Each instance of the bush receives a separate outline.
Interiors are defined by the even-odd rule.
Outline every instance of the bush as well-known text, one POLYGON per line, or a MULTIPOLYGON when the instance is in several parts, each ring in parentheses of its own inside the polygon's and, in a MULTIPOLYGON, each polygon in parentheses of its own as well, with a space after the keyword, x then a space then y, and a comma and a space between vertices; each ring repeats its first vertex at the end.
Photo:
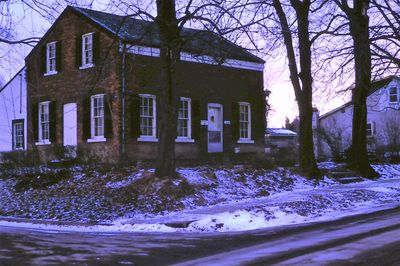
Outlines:
POLYGON ((13 151, 2 153, 1 164, 1 165, 4 169, 8 169, 20 167, 26 167, 35 166, 39 165, 39 158, 37 150, 30 150, 28 151, 13 151))
POLYGON ((275 168, 275 167, 271 160, 270 156, 264 153, 260 154, 255 154, 252 158, 252 166, 256 168, 270 169, 271 170, 275 168))
POLYGON ((275 163, 281 166, 293 166, 297 163, 298 151, 297 147, 281 147, 277 148, 274 148, 272 154, 273 159, 275 163))
POLYGON ((73 176, 69 170, 64 169, 59 171, 51 171, 43 173, 31 173, 20 177, 15 186, 15 190, 18 192, 22 192, 31 189, 43 189, 49 186, 56 184, 62 180, 71 178, 73 176))

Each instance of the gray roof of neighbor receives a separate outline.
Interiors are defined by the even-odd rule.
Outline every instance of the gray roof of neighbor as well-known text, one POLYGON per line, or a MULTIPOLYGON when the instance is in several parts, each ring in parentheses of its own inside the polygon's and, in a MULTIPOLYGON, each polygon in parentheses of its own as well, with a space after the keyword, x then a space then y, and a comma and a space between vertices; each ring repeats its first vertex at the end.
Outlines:
MULTIPOLYGON (((112 34, 129 43, 156 47, 160 47, 160 40, 159 31, 156 23, 122 16, 89 9, 69 6, 73 9, 107 30, 112 34)), ((266 62, 258 57, 250 53, 243 48, 210 31, 183 28, 181 32, 181 36, 183 40, 183 45, 182 50, 201 55, 208 55, 223 58, 227 58, 253 62, 260 63, 266 62)))
POLYGON ((293 137, 297 136, 297 133, 288 129, 284 128, 267 128, 266 133, 271 136, 281 137, 285 136, 286 137, 293 137))
MULTIPOLYGON (((369 96, 378 90, 384 87, 390 83, 393 79, 398 79, 400 78, 393 75, 390 76, 386 77, 379 80, 373 81, 371 83, 371 88, 369 91, 367 96, 369 96)), ((348 102, 320 116, 319 119, 322 119, 327 117, 331 115, 344 108, 351 106, 354 103, 351 101, 348 102)))

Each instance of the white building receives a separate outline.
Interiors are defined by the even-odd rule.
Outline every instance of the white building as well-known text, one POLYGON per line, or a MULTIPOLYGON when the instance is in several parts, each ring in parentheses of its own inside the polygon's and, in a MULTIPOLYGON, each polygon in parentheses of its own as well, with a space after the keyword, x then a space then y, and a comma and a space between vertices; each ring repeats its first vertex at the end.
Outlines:
POLYGON ((4 152, 14 150, 22 150, 26 149, 27 137, 27 100, 26 71, 25 66, 7 83, 0 89, 0 152, 4 152))
MULTIPOLYGON (((367 98, 367 136, 368 150, 380 153, 387 156, 387 152, 400 152, 400 77, 391 76, 377 81, 371 83, 371 89, 367 98)), ((319 117, 317 133, 318 137, 318 142, 317 140, 319 159, 333 158, 335 154, 343 152, 351 146, 353 107, 353 105, 351 101, 319 117)))

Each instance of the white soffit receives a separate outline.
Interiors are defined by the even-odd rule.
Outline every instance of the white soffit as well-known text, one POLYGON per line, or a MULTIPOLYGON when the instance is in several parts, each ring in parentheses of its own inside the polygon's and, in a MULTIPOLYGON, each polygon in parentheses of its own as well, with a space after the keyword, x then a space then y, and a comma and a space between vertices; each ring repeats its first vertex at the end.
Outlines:
MULTIPOLYGON (((250 70, 261 71, 261 73, 264 69, 264 64, 233 59, 226 59, 221 65, 223 66, 250 70)), ((184 61, 200 63, 215 65, 219 65, 219 63, 215 61, 214 57, 203 55, 197 55, 185 52, 181 52, 180 60, 184 61)), ((160 57, 160 50, 159 48, 140 46, 136 45, 126 46, 126 52, 141 55, 156 57, 160 57)), ((121 45, 120 52, 124 50, 121 45)))

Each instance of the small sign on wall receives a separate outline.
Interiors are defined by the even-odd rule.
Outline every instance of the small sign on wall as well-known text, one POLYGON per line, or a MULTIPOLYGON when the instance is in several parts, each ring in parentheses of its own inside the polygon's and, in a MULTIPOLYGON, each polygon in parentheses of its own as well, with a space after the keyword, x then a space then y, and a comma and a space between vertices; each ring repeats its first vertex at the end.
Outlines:
POLYGON ((229 120, 224 120, 224 124, 226 125, 230 125, 231 123, 231 121, 229 120))
POLYGON ((208 126, 209 122, 208 124, 208 120, 201 120, 201 125, 204 126, 208 126))

